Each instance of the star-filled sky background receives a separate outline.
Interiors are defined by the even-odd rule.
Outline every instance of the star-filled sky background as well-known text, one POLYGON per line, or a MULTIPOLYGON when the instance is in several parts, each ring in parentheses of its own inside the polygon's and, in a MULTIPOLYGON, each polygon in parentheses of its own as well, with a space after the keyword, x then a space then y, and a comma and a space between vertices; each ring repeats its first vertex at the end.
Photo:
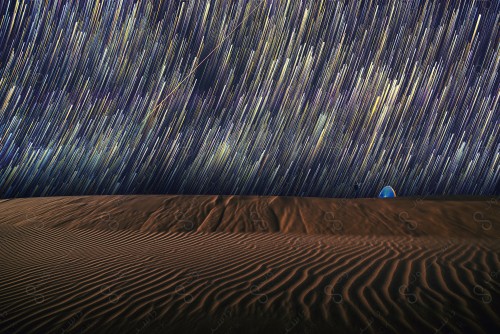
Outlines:
POLYGON ((499 71, 500 59, 500 1, 428 1, 408 0, 350 1, 250 0, 80 1, 46 0, 24 1, 2 0, 0 4, 0 197, 134 193, 284 195, 334 197, 375 196, 384 185, 391 185, 400 196, 467 194, 472 195, 498 194, 500 151, 499 71))

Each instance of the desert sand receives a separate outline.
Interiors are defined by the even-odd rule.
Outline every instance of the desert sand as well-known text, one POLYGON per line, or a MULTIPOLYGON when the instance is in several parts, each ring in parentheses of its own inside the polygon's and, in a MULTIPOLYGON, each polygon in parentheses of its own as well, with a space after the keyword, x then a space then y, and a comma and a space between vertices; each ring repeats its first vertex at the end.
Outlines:
POLYGON ((0 200, 0 333, 348 333, 491 333, 500 331, 500 202, 495 198, 446 198, 342 199, 240 196, 96 196, 13 199, 0 200))

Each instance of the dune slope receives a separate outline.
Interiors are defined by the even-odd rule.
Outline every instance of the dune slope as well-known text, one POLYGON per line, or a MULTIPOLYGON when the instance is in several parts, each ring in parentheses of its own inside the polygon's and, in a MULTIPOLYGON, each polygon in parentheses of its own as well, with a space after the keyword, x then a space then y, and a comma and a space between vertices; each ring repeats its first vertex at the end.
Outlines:
POLYGON ((471 237, 500 239, 500 199, 494 198, 437 199, 426 198, 364 199, 344 199, 246 196, 186 196, 151 195, 147 196, 97 196, 24 198, 0 201, 0 224, 20 226, 61 227, 121 230, 136 230, 148 232, 277 232, 317 234, 383 236, 414 236, 471 237))

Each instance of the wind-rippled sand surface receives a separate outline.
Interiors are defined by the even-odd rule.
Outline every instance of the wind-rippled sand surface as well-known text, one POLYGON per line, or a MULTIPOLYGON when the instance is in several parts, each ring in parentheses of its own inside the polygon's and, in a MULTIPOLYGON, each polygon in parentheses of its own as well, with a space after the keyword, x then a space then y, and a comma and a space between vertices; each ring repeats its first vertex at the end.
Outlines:
POLYGON ((359 200, 281 197, 194 196, 91 196, 18 199, 0 201, 0 333, 111 333, 207 333, 331 333, 335 332, 398 333, 404 332, 435 333, 497 332, 500 327, 500 244, 498 201, 487 198, 359 200))

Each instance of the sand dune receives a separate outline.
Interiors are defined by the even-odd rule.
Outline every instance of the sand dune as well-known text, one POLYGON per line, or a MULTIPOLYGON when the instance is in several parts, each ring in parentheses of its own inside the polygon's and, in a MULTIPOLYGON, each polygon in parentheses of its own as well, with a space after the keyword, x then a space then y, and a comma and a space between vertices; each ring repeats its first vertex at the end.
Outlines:
POLYGON ((364 199, 343 199, 241 196, 176 196, 153 195, 149 196, 102 196, 58 197, 15 199, 0 202, 0 224, 21 226, 61 227, 121 230, 138 230, 146 232, 277 232, 319 234, 384 236, 431 236, 500 239, 500 200, 496 198, 434 199, 426 198, 364 199))
POLYGON ((341 205, 334 200, 286 198, 247 198, 203 196, 193 198, 149 196, 145 197, 93 197, 8 200, 0 203, 0 333, 265 333, 322 333, 345 332, 368 333, 491 333, 500 329, 500 245, 498 241, 498 222, 491 213, 496 209, 495 204, 477 200, 463 201, 432 201, 417 205, 411 217, 417 224, 410 234, 393 215, 401 210, 410 213, 411 201, 356 200, 341 205), (324 226, 310 217, 320 217, 333 208, 348 210, 338 216, 343 225, 324 226), (269 232, 247 232, 260 228, 246 215, 254 210, 263 215, 269 232), (465 212, 483 212, 482 220, 489 219, 491 225, 477 230, 465 212), (175 204, 192 215, 175 221, 175 204), (377 208, 389 218, 372 221, 370 211, 377 208), (185 232, 182 223, 193 222, 192 232, 185 232), (99 221, 105 211, 111 216, 99 221), (26 214, 21 208, 32 209, 26 214))

